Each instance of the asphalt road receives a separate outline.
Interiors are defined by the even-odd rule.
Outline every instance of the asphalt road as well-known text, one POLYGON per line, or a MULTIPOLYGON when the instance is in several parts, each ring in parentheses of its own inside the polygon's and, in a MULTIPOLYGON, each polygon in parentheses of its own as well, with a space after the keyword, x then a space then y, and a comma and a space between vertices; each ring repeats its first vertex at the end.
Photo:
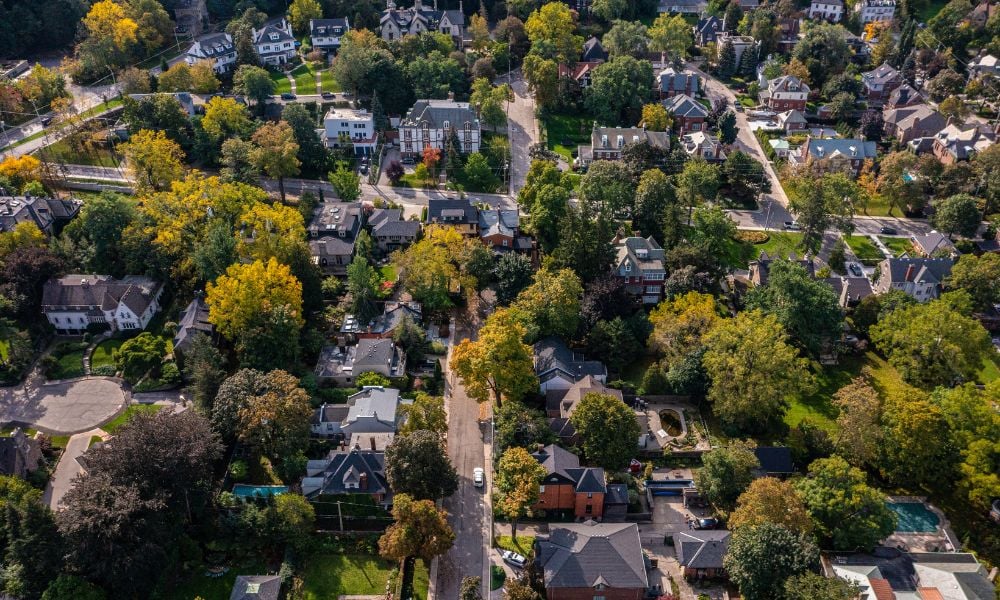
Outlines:
MULTIPOLYGON (((535 104, 519 69, 511 73, 510 83, 514 93, 514 100, 508 104, 508 131, 510 140, 512 160, 511 169, 511 192, 514 196, 525 184, 526 177, 531 161, 529 150, 531 146, 539 141, 540 137, 537 120, 535 118, 535 104)), ((505 75, 498 83, 507 82, 505 75)))

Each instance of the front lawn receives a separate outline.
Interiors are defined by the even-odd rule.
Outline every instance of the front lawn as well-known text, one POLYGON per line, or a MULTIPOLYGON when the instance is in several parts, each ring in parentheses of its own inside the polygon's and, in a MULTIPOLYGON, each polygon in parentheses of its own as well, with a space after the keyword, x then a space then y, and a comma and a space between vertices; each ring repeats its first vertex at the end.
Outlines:
POLYGON ((143 413, 156 413, 165 407, 161 405, 131 404, 125 410, 125 411, 101 427, 105 431, 113 435, 123 426, 131 420, 136 414, 143 413))
POLYGON ((275 84, 274 94, 291 93, 291 85, 290 81, 284 72, 276 71, 269 71, 270 77, 275 84))
POLYGON ((8 360, 9 356, 9 350, 10 344, 8 340, 0 339, 0 363, 4 363, 8 360))
POLYGON ((395 282, 398 274, 396 268, 392 263, 388 263, 378 269, 380 276, 383 281, 395 282))
POLYGON ((107 167, 113 168, 118 166, 118 162, 108 147, 101 145, 95 145, 82 152, 73 149, 67 141, 63 139, 58 141, 42 150, 35 153, 40 158, 73 164, 107 167))
POLYGON ((339 84, 333 76, 331 69, 327 68, 321 72, 321 81, 322 91, 337 93, 343 91, 339 84))
POLYGON ((113 354, 123 345, 124 340, 120 339, 109 339, 103 341, 96 346, 91 356, 91 368, 92 372, 101 367, 117 368, 113 354))
POLYGON ((572 152, 576 151, 578 145, 589 143, 594 121, 588 115, 575 115, 549 114, 542 118, 542 126, 546 129, 547 148, 561 155, 569 162, 573 161, 572 152))
POLYGON ((750 260, 756 260, 762 251, 767 253, 769 257, 779 256, 780 257, 787 257, 793 253, 799 257, 804 255, 805 251, 802 247, 803 234, 792 232, 768 231, 769 240, 761 244, 746 245, 751 247, 750 260))
POLYGON ((296 89, 298 94, 313 95, 317 93, 316 88, 316 80, 315 73, 308 61, 297 67, 291 72, 296 84, 296 89))
POLYGON ((873 266, 885 258, 880 249, 872 242, 868 236, 860 235, 844 236, 845 241, 859 261, 866 265, 873 266))
POLYGON ((54 367, 47 371, 47 377, 51 380, 69 379, 83 376, 84 372, 83 363, 84 349, 80 349, 71 351, 56 357, 56 362, 54 367))
POLYGON ((904 253, 912 253, 912 242, 908 238, 879 236, 879 240, 892 252, 895 257, 899 257, 904 253))
POLYGON ((378 557, 370 555, 335 553, 337 554, 316 554, 309 558, 302 573, 303 585, 302 596, 303 600, 335 600, 341 595, 371 595, 384 593, 390 576, 395 569, 395 565, 378 557))

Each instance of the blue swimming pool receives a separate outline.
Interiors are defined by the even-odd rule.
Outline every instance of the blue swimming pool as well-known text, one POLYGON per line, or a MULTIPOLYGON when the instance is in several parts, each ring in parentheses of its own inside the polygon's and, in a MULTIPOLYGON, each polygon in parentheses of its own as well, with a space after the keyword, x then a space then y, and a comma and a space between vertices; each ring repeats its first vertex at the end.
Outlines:
POLYGON ((233 488, 233 494, 240 498, 267 498, 283 494, 288 492, 288 486, 256 486, 244 484, 236 484, 233 488))
POLYGON ((888 502, 887 505, 889 509, 896 513, 897 519, 896 531, 906 533, 931 533, 937 531, 940 521, 937 515, 927 507, 923 502, 888 502))

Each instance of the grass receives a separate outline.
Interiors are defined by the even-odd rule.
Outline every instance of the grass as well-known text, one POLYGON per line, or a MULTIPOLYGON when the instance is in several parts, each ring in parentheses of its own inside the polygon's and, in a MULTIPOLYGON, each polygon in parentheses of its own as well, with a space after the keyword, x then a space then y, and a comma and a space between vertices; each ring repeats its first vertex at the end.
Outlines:
POLYGON ((572 162, 572 152, 576 151, 578 145, 589 141, 592 129, 592 119, 585 115, 569 115, 553 114, 543 117, 542 123, 546 131, 547 147, 565 158, 568 162, 572 162))
POLYGON ((924 7, 919 11, 918 16, 920 22, 926 23, 938 13, 948 2, 948 0, 930 0, 925 7, 924 7))
POLYGON ((894 237, 879 236, 879 240, 892 252, 894 256, 899 257, 904 253, 908 253, 912 252, 912 243, 908 238, 894 237))
POLYGON ((321 83, 322 91, 334 92, 335 93, 343 91, 340 85, 333 76, 331 69, 326 69, 321 72, 321 83))
POLYGON ((105 431, 113 435, 122 427, 132 419, 136 414, 143 413, 158 413, 164 406, 157 405, 131 404, 125 410, 125 411, 101 427, 105 431))
POLYGON ((388 281, 392 282, 396 281, 397 275, 397 271, 395 266, 391 262, 379 268, 379 274, 383 281, 388 281))
POLYGON ((96 443, 103 441, 102 437, 98 435, 94 435, 89 439, 88 444, 88 449, 96 443))
POLYGON ((977 380, 983 384, 988 384, 1000 378, 1000 353, 992 352, 983 361, 983 366, 977 374, 977 380))
POLYGON ((275 84, 274 94, 291 93, 291 85, 290 81, 284 72, 274 71, 269 71, 270 78, 275 84))
MULTIPOLYGON (((44 150, 47 159, 53 159, 59 162, 82 165, 106 167, 117 167, 118 163, 110 149, 102 145, 95 146, 81 153, 72 148, 64 138, 48 146, 44 150)), ((39 150, 36 154, 43 151, 39 150)))
MULTIPOLYGON (((116 107, 122 105, 122 100, 118 99, 114 99, 104 103, 100 104, 84 111, 78 115, 82 119, 86 119, 102 112, 116 107)), ((50 127, 45 128, 18 141, 4 148, 14 148, 42 137, 48 132, 52 132, 60 129, 65 125, 62 123, 58 123, 50 127)))
POLYGON ((501 549, 516 552, 526 557, 531 555, 535 538, 534 536, 526 535, 520 535, 515 539, 510 536, 495 536, 495 542, 496 546, 501 549))
POLYGON ((57 366, 48 374, 48 378, 53 380, 62 379, 68 379, 78 377, 82 377, 84 374, 83 362, 84 350, 76 350, 63 355, 57 358, 57 366))
POLYGON ((9 350, 10 344, 8 340, 0 340, 0 362, 6 362, 9 357, 9 350))
POLYGON ((845 240, 847 244, 856 257, 864 264, 869 265, 873 265, 884 259, 884 255, 867 236, 859 235, 845 236, 845 240))
POLYGON ((294 69, 291 74, 295 81, 297 93, 302 94, 311 95, 316 94, 316 79, 314 70, 307 61, 294 69))
POLYGON ((641 358, 631 362, 623 368, 619 374, 620 379, 629 383, 636 389, 640 388, 645 374, 649 366, 655 362, 655 357, 651 356, 644 356, 641 358))
POLYGON ((302 599, 307 600, 324 600, 335 599, 342 595, 370 595, 384 593, 388 579, 395 565, 375 556, 354 554, 319 554, 311 557, 307 562, 302 574, 303 582, 302 599))
POLYGON ((426 187, 425 185, 425 181, 416 177, 414 173, 407 173, 394 185, 397 187, 404 187, 421 189, 426 187))
POLYGON ((490 570, 490 591, 496 590, 502 587, 506 579, 506 574, 503 568, 497 565, 491 565, 490 570))
POLYGON ((413 600, 427 600, 429 587, 429 569, 427 564, 422 560, 414 560, 412 588, 413 586, 413 600))
POLYGON ((59 436, 50 436, 50 441, 53 448, 65 449, 71 436, 67 435, 61 435, 59 436))
POLYGON ((91 357, 91 370, 101 367, 106 366, 116 367, 115 361, 113 356, 114 352, 118 350, 124 342, 124 340, 118 339, 109 339, 101 342, 94 350, 91 357))
POLYGON ((753 254, 751 258, 756 259, 759 255, 761 251, 765 252, 770 256, 778 255, 786 258, 789 254, 794 253, 798 256, 802 256, 805 253, 801 246, 803 237, 802 233, 772 231, 774 232, 768 232, 769 240, 762 244, 757 244, 753 245, 753 254))
POLYGON ((237 576, 266 573, 267 569, 261 563, 251 563, 232 566, 223 576, 211 577, 206 574, 204 565, 197 569, 197 573, 188 579, 172 586, 158 597, 164 600, 190 600, 194 598, 201 598, 205 600, 229 600, 237 576))

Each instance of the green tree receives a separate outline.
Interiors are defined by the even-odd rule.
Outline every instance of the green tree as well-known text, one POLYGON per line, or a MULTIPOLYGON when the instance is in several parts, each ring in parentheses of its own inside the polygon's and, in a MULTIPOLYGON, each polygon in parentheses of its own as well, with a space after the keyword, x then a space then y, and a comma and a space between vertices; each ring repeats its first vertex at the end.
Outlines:
POLYGON ((682 172, 677 177, 678 189, 682 198, 688 206, 695 206, 701 202, 714 200, 720 183, 718 167, 700 158, 685 162, 682 172))
POLYGON ((495 423, 494 442, 500 452, 513 447, 534 447, 538 444, 547 444, 555 441, 553 433, 545 416, 540 410, 529 407, 519 401, 509 401, 496 408, 494 415, 495 423))
POLYGON ((494 400, 500 407, 503 400, 518 400, 526 394, 538 388, 538 382, 534 370, 532 349, 523 341, 526 334, 524 326, 506 309, 500 309, 489 316, 480 331, 476 342, 464 338, 452 352, 451 367, 462 380, 468 395, 480 402, 494 400))
POLYGON ((292 0, 288 8, 288 19, 294 31, 299 35, 303 35, 309 31, 309 25, 311 20, 323 18, 323 11, 321 5, 315 0, 292 0))
POLYGON ((877 392, 865 377, 854 378, 851 383, 839 389, 834 395, 833 401, 839 410, 837 418, 838 427, 834 440, 838 452, 851 464, 858 467, 876 466, 882 438, 882 402, 877 392))
POLYGON ((588 460, 603 467, 611 473, 623 470, 635 453, 635 441, 639 435, 639 427, 633 411, 616 397, 607 394, 589 393, 584 396, 571 416, 570 420, 581 439, 581 446, 588 460))
POLYGON ((480 191, 491 192, 496 190, 498 183, 496 176, 493 173, 485 156, 477 152, 469 155, 463 170, 464 174, 469 186, 470 191, 480 191))
POLYGON ((785 582, 784 595, 785 600, 852 600, 859 597, 860 589, 857 584, 837 577, 827 577, 810 572, 806 572, 792 577, 785 582))
POLYGON ((592 14, 597 17, 607 22, 614 21, 623 17, 629 7, 626 0, 594 0, 591 7, 592 14))
POLYGON ((498 496, 496 506, 501 513, 511 521, 512 536, 516 539, 518 520, 527 514, 528 509, 539 501, 541 479, 547 474, 543 466, 523 448, 513 447, 504 451, 498 463, 494 485, 498 496))
POLYGON ((731 77, 735 74, 737 66, 735 49, 733 45, 730 41, 726 40, 723 43, 719 51, 719 55, 716 64, 715 72, 722 78, 727 79, 731 77))
POLYGON ((278 180, 282 203, 285 201, 284 177, 298 175, 301 162, 297 157, 299 147, 294 138, 294 134, 289 124, 284 122, 264 124, 254 133, 252 139, 256 146, 251 154, 254 164, 268 176, 278 180))
POLYGON ((611 27, 602 39, 602 43, 610 56, 628 55, 638 58, 646 54, 650 42, 646 26, 639 22, 619 20, 615 20, 611 27))
POLYGON ((243 104, 237 102, 232 98, 212 97, 205 106, 205 113, 201 123, 206 133, 216 140, 224 138, 240 137, 246 134, 251 127, 251 121, 243 104))
POLYGON ((583 281, 590 281, 607 271, 614 257, 614 249, 611 243, 613 235, 611 222, 585 203, 581 207, 566 206, 566 215, 561 224, 559 242, 551 254, 553 266, 571 269, 578 274, 583 281))
POLYGON ((570 194, 566 188, 556 184, 546 184, 534 194, 534 202, 531 206, 530 212, 531 216, 530 227, 535 236, 542 251, 548 253, 553 252, 559 243, 563 219, 566 215, 570 194))
POLYGON ((693 46, 693 37, 692 28, 682 16, 678 14, 672 16, 667 13, 663 13, 658 16, 649 30, 650 44, 650 49, 665 55, 670 60, 675 62, 683 60, 687 53, 688 48, 693 46))
POLYGON ((42 600, 105 600, 107 596, 104 591, 88 581, 72 575, 62 574, 52 581, 41 597, 42 600))
POLYGON ((591 85, 585 90, 584 97, 585 104, 598 121, 610 125, 620 125, 636 123, 640 119, 643 106, 650 97, 652 89, 649 82, 653 79, 652 66, 648 61, 636 59, 630 56, 617 56, 593 70, 591 85))
POLYGON ((958 235, 965 237, 971 237, 975 235, 982 221, 982 216, 978 208, 975 198, 967 194, 957 194, 936 203, 936 210, 933 219, 934 226, 949 236, 958 235))
POLYGON ((722 321, 715 298, 709 294, 691 291, 665 300, 655 307, 648 318, 654 329, 648 340, 650 348, 663 357, 668 365, 678 364, 687 357, 700 352, 704 346, 705 336, 722 321))
POLYGON ((381 387, 386 388, 391 386, 391 380, 384 375, 373 371, 366 371, 359 374, 355 381, 358 387, 381 387))
POLYGON ((659 169, 651 169, 642 173, 635 194, 635 205, 633 213, 633 228, 644 235, 653 237, 667 247, 673 246, 677 241, 678 234, 681 230, 681 215, 675 189, 665 174, 659 169))
POLYGON ((702 468, 696 472, 696 483, 698 488, 708 501, 724 510, 730 510, 735 507, 738 499, 747 489, 753 480, 753 471, 761 466, 754 452, 755 444, 737 440, 726 446, 718 448, 704 455, 702 468))
POLYGON ((462 579, 459 600, 483 600, 480 591, 482 586, 480 577, 476 576, 467 576, 462 579))
POLYGON ((261 109, 266 100, 274 93, 275 84, 266 70, 256 66, 246 64, 242 64, 236 71, 233 79, 235 92, 245 95, 261 109))
POLYGON ((499 306, 508 306, 515 299, 522 290, 531 285, 534 268, 529 258, 523 254, 510 252, 504 254, 497 260, 494 268, 493 277, 495 283, 496 301, 499 306))
POLYGON ((743 598, 747 600, 772 600, 777 590, 783 590, 787 579, 814 569, 819 561, 819 550, 810 536, 802 533, 794 533, 779 524, 764 523, 756 527, 743 529, 733 535, 723 563, 731 581, 737 585, 743 598))
POLYGON ((509 309, 525 326, 528 340, 533 341, 549 335, 568 337, 575 333, 579 323, 580 301, 583 291, 579 277, 570 269, 551 270, 541 269, 535 273, 533 283, 523 290, 509 309))
POLYGON ((185 379, 191 382, 194 403, 203 411, 208 412, 220 386, 226 377, 225 360, 208 335, 198 333, 192 339, 190 344, 180 357, 185 379))
POLYGON ((548 2, 532 13, 525 22, 525 32, 532 45, 532 54, 540 52, 543 58, 566 63, 570 63, 576 60, 583 42, 581 37, 574 34, 575 28, 574 16, 567 5, 559 2, 548 2))
POLYGON ((184 170, 184 154, 179 145, 167 137, 163 131, 152 131, 142 130, 133 135, 128 142, 120 145, 119 150, 124 157, 130 173, 135 182, 137 192, 146 193, 165 190, 175 181, 182 178, 184 170))
POLYGON ((435 500, 449 496, 457 490, 458 476, 448 457, 442 444, 440 433, 433 431, 419 430, 395 438, 385 451, 385 470, 387 479, 394 493, 404 493, 418 500, 435 500))
POLYGON ((603 214, 618 215, 628 212, 633 207, 636 190, 635 182, 630 171, 623 161, 594 161, 580 181, 580 196, 597 211, 603 214))
POLYGON ((534 54, 529 54, 524 60, 522 67, 525 79, 536 102, 540 108, 547 108, 552 106, 558 98, 558 88, 559 76, 558 63, 554 60, 546 59, 534 54))
POLYGON ((63 232, 74 237, 83 237, 93 245, 93 254, 90 261, 90 266, 95 272, 121 275, 120 269, 124 262, 122 243, 122 236, 125 229, 134 222, 137 216, 134 203, 129 197, 109 192, 103 192, 99 196, 91 198, 81 207, 79 216, 68 225, 63 232))
POLYGON ((814 27, 809 28, 795 46, 792 52, 792 57, 803 63, 808 70, 810 80, 818 88, 822 87, 828 78, 844 71, 850 59, 851 52, 846 40, 847 30, 840 25, 824 24, 819 24, 814 27))
POLYGON ((782 526, 793 532, 810 533, 813 529, 813 520, 792 483, 771 477, 762 477, 753 480, 747 488, 736 500, 736 509, 729 515, 728 526, 734 531, 747 527, 751 528, 764 523, 774 523, 782 526))
POLYGON ((139 335, 124 342, 116 352, 115 356, 116 366, 122 373, 124 378, 135 383, 149 372, 154 378, 158 376, 161 363, 166 351, 166 340, 159 336, 155 336, 148 332, 144 332, 139 335))
POLYGON ((447 416, 444 406, 444 399, 440 396, 432 396, 422 392, 418 392, 413 403, 400 405, 400 411, 405 423, 400 429, 400 435, 407 435, 422 430, 431 431, 443 437, 448 432, 447 416))
POLYGON ((842 173, 830 173, 817 178, 809 174, 794 178, 789 184, 790 207, 794 212, 803 232, 802 246, 811 253, 818 253, 826 230, 835 227, 848 234, 854 229, 852 219, 854 212, 851 200, 860 194, 857 184, 853 179, 842 173))
POLYGON ((950 288, 965 290, 971 298, 976 310, 988 310, 993 304, 1000 303, 1000 254, 994 253, 985 253, 979 256, 972 254, 963 254, 953 266, 947 282, 950 288))
POLYGON ((317 132, 316 121, 303 104, 286 104, 282 111, 282 118, 291 127, 295 141, 299 147, 297 155, 301 163, 303 172, 318 175, 327 169, 329 156, 325 147, 317 132))
POLYGON ((379 540, 379 552, 383 557, 399 561, 409 557, 418 557, 428 564, 436 557, 445 553, 454 545, 455 535, 447 521, 447 512, 437 507, 432 500, 416 500, 404 493, 395 495, 393 503, 392 513, 394 521, 379 540))
POLYGON ((355 202, 361 195, 360 178, 354 171, 346 161, 338 161, 335 170, 328 173, 328 178, 339 198, 344 202, 355 202))
POLYGON ((720 141, 724 144, 731 144, 736 140, 737 134, 736 120, 735 113, 731 111, 726 111, 719 119, 720 141))
POLYGON ((274 498, 274 512, 276 519, 276 532, 279 540, 294 548, 301 548, 307 543, 315 528, 315 510, 313 504, 307 500, 301 495, 293 493, 280 494, 274 498))
POLYGON ((362 323, 368 323, 378 312, 375 306, 375 301, 378 296, 378 288, 380 280, 379 274, 368 262, 363 256, 355 256, 347 270, 347 289, 350 295, 350 309, 353 315, 362 323))
POLYGON ((932 487, 954 480, 955 468, 959 458, 948 423, 940 409, 920 394, 914 394, 909 397, 891 397, 885 402, 883 415, 884 435, 879 466, 882 477, 897 485, 903 485, 932 487))
POLYGON ((587 336, 587 347, 590 352, 614 371, 621 372, 624 366, 632 363, 643 354, 643 344, 636 336, 634 329, 629 322, 619 316, 609 321, 601 320, 596 323, 587 336))
POLYGON ((235 138, 231 138, 222 143, 220 163, 222 167, 220 171, 220 178, 226 183, 241 183, 249 185, 259 185, 260 179, 260 170, 253 160, 254 145, 250 142, 235 138))

